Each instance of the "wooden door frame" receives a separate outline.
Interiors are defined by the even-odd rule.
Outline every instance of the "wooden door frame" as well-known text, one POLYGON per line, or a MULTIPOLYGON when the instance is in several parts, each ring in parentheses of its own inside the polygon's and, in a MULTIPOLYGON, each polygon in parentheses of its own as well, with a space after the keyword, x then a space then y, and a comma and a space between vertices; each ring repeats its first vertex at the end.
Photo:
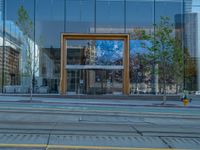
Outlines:
POLYGON ((67 61, 67 46, 66 41, 69 40, 122 40, 124 41, 124 45, 123 62, 123 88, 122 90, 124 95, 129 95, 130 91, 129 85, 130 81, 129 72, 129 34, 77 34, 65 33, 61 33, 61 59, 60 84, 60 94, 62 95, 66 95, 67 89, 67 71, 66 67, 67 61))

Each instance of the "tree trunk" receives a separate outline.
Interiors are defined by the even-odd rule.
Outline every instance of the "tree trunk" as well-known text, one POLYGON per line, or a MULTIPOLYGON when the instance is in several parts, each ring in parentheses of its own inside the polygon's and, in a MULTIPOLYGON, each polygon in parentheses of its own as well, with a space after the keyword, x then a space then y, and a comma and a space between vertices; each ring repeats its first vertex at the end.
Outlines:
POLYGON ((33 74, 31 72, 31 81, 30 94, 30 101, 32 101, 33 88, 33 74))

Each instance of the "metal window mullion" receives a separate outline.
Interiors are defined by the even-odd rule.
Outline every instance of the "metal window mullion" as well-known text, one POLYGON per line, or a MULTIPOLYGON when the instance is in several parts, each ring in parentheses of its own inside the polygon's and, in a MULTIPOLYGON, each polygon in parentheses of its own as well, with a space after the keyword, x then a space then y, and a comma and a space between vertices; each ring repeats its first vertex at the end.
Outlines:
POLYGON ((5 0, 3 0, 3 51, 2 56, 3 54, 2 65, 2 94, 4 92, 3 89, 4 85, 5 71, 4 72, 5 68, 5 20, 6 16, 4 15, 6 15, 5 10, 6 12, 5 3, 6 3, 5 0))
POLYGON ((34 38, 33 36, 34 40, 33 38, 34 42, 34 48, 33 52, 34 54, 33 63, 33 67, 32 70, 33 68, 32 74, 32 78, 33 76, 31 84, 33 84, 33 94, 35 91, 34 92, 35 82, 35 64, 36 66, 35 62, 36 64, 35 59, 36 44, 36 34, 35 30, 36 20, 36 0, 34 0, 34 11, 33 16, 34 14, 33 27, 33 34, 34 38))
POLYGON ((97 19, 96 14, 97 14, 96 11, 97 10, 96 7, 96 2, 97 4, 96 0, 94 2, 94 33, 96 33, 96 17, 97 19))
POLYGON ((182 20, 182 33, 183 31, 182 36, 182 45, 183 59, 183 90, 186 90, 186 82, 185 84, 186 80, 185 78, 186 74, 186 71, 185 73, 186 65, 185 67, 186 63, 186 59, 184 53, 185 55, 185 0, 183 0, 182 3, 183 3, 182 6, 182 13, 183 13, 182 17, 183 15, 182 20))
POLYGON ((126 0, 124 0, 124 33, 126 33, 126 0))
POLYGON ((66 0, 64 0, 64 32, 66 32, 66 0))

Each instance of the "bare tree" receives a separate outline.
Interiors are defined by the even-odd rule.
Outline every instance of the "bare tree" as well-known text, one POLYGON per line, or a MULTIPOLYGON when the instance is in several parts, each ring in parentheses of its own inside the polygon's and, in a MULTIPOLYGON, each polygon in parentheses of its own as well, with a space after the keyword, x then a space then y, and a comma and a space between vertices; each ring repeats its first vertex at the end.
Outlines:
POLYGON ((33 34, 33 23, 30 18, 26 10, 23 6, 20 6, 17 13, 18 14, 18 18, 16 22, 16 24, 19 28, 22 33, 22 49, 23 49, 26 56, 24 61, 26 61, 22 63, 25 63, 25 69, 22 73, 22 74, 30 77, 30 100, 32 100, 33 86, 35 82, 34 74, 38 71, 38 66, 37 62, 39 61, 38 58, 39 53, 35 53, 35 44, 34 40, 31 39, 33 34))

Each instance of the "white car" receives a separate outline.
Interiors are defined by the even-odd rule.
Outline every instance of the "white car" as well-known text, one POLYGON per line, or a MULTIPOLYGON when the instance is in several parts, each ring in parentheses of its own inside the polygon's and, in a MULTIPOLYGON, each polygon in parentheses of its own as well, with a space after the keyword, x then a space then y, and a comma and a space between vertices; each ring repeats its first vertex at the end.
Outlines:
POLYGON ((196 95, 200 95, 200 91, 196 91, 195 94, 196 95))

